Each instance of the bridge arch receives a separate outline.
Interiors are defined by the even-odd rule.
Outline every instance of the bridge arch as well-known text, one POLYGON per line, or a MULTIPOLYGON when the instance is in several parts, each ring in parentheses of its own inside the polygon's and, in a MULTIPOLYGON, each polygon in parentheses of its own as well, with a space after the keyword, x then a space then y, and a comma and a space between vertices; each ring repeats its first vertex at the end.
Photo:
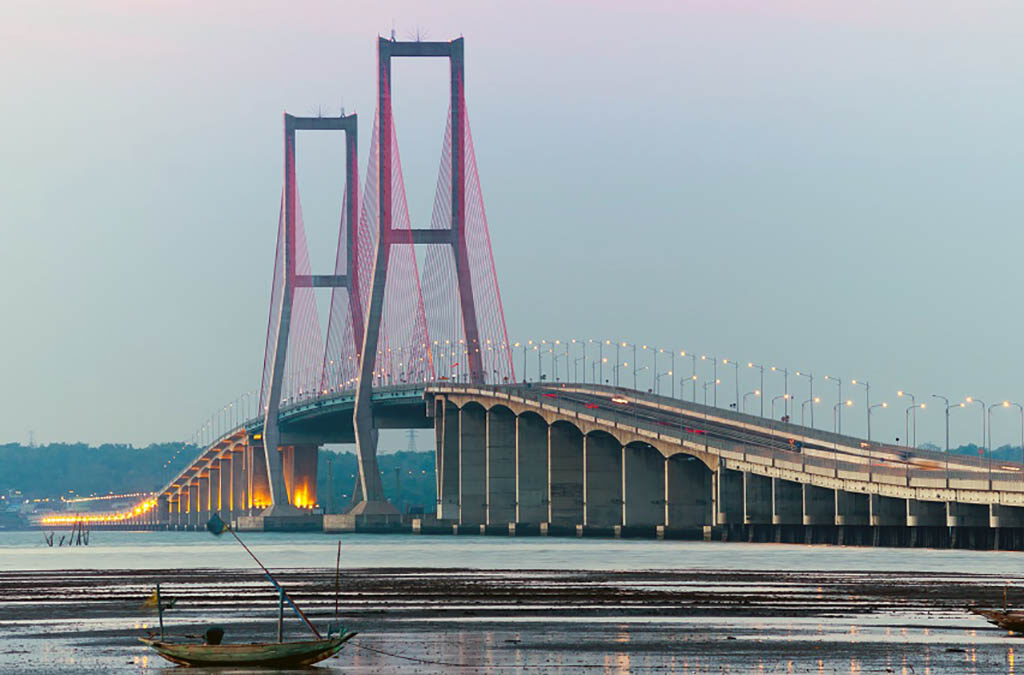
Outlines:
POLYGON ((487 412, 484 406, 476 401, 469 401, 459 409, 459 448, 458 452, 459 510, 459 525, 477 526, 486 522, 487 497, 486 492, 486 456, 487 412))
POLYGON ((623 484, 622 468, 623 448, 617 438, 605 430, 599 429, 585 434, 584 443, 583 471, 584 475, 584 512, 583 525, 593 528, 610 528, 622 524, 623 484))
POLYGON ((506 524, 515 520, 516 484, 516 445, 515 441, 516 417, 511 409, 503 405, 493 405, 486 411, 486 525, 506 524))
POLYGON ((548 521, 549 513, 549 481, 548 424, 537 412, 525 411, 515 417, 515 489, 516 505, 515 522, 527 524, 537 524, 548 521))
POLYGON ((668 457, 665 466, 665 489, 666 501, 665 510, 666 528, 672 530, 683 530, 699 528, 712 525, 712 472, 703 459, 680 451, 668 457))
POLYGON ((646 528, 651 528, 665 524, 666 484, 666 467, 668 460, 660 449, 644 441, 633 441, 623 447, 622 471, 623 499, 622 517, 624 526, 646 528))
POLYGON ((583 523, 583 432, 574 424, 561 419, 548 426, 549 470, 549 505, 548 522, 552 528, 573 528, 577 525, 583 523))

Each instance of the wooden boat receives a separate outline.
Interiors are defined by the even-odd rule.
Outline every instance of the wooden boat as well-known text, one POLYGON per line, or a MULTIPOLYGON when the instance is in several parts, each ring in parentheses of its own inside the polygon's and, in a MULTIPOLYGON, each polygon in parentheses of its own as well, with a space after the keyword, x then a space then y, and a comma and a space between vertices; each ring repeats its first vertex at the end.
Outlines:
POLYGON ((971 612, 983 617, 991 623, 1006 630, 1020 633, 1024 633, 1024 612, 1016 611, 1006 611, 981 609, 971 608, 971 612))
POLYGON ((257 667, 261 666, 292 667, 314 664, 335 655, 357 633, 346 631, 340 635, 326 639, 307 641, 239 644, 194 644, 164 641, 159 639, 140 637, 140 641, 150 646, 165 659, 177 664, 192 667, 240 666, 257 667))

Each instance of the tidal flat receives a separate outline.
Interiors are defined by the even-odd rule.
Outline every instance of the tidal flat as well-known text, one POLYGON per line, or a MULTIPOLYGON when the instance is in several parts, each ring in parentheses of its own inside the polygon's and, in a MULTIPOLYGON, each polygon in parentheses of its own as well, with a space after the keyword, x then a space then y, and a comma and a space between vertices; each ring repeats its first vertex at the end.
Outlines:
MULTIPOLYGON (((1005 591, 1011 604, 1020 598, 1024 578, 983 573, 677 569, 657 570, 477 569, 424 567, 342 568, 336 590, 334 568, 276 568, 273 573, 319 628, 335 619, 359 634, 335 657, 311 669, 366 673, 491 672, 582 672, 762 673, 820 672, 965 673, 1015 672, 1024 642, 967 611, 970 606, 1002 606, 1005 591)), ((157 630, 155 610, 140 607, 157 582, 176 606, 164 614, 168 635, 199 635, 212 623, 226 627, 225 641, 276 640, 277 595, 260 571, 243 568, 0 571, 0 673, 153 671, 173 668, 138 642, 137 637, 157 630)), ((285 639, 307 639, 309 629, 291 613, 285 619, 285 639)))

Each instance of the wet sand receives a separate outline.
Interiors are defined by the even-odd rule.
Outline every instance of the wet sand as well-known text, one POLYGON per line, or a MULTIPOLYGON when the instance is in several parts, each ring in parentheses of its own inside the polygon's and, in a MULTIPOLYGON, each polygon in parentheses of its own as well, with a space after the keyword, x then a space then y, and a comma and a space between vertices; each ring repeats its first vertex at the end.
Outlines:
MULTIPOLYGON (((370 673, 602 670, 608 672, 885 672, 908 673, 1013 672, 1024 643, 967 612, 968 605, 1002 606, 1004 586, 1010 582, 1010 602, 1024 604, 1024 579, 990 575, 836 572, 637 571, 625 572, 378 568, 342 570, 339 604, 341 624, 360 633, 339 655, 318 668, 370 673)), ((261 573, 250 570, 198 569, 192 570, 0 572, 0 672, 119 672, 173 667, 147 651, 135 638, 156 627, 155 611, 139 607, 158 580, 165 596, 178 600, 165 619, 170 634, 199 634, 212 622, 226 627, 225 641, 276 639, 276 594, 261 573)), ((276 571, 279 580, 321 629, 335 616, 334 569, 276 571)), ((309 630, 290 613, 286 618, 286 638, 304 639, 309 630)))

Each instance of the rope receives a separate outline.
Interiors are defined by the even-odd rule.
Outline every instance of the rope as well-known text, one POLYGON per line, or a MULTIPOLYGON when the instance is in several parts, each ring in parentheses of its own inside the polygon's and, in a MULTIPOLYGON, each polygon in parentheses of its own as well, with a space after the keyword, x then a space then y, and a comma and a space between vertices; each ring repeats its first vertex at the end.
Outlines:
POLYGON ((437 661, 401 655, 389 652, 375 648, 358 644, 353 641, 348 644, 356 648, 404 660, 431 665, 438 665, 450 667, 465 668, 474 668, 478 666, 473 665, 456 663, 437 661))

